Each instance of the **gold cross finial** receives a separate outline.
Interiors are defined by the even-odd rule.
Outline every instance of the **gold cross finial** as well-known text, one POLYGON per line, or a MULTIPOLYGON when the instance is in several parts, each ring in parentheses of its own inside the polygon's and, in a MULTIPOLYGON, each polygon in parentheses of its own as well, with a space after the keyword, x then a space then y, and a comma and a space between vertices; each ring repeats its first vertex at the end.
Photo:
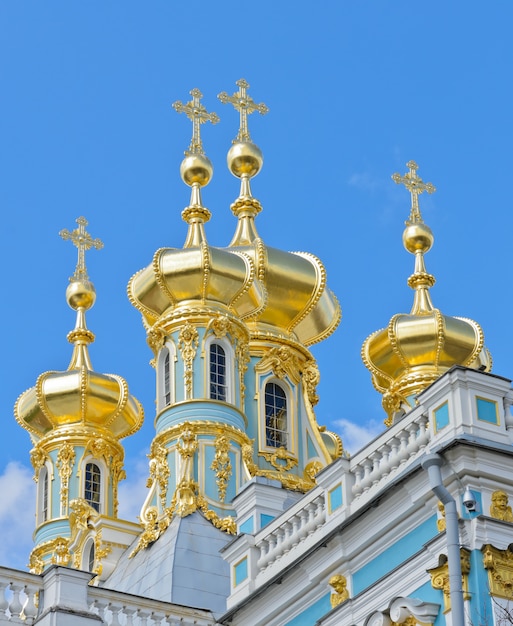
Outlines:
POLYGON ((231 103, 240 114, 240 127, 236 138, 234 142, 251 142, 247 119, 248 115, 256 111, 263 115, 269 111, 268 107, 263 103, 257 104, 247 94, 247 90, 250 86, 244 79, 240 79, 236 83, 240 90, 231 96, 225 92, 219 93, 218 98, 223 104, 227 103, 231 103))
POLYGON ((436 189, 432 183, 424 183, 421 178, 417 176, 417 172, 418 166, 415 161, 411 160, 405 165, 410 169, 406 174, 402 176, 398 173, 392 174, 392 179, 398 184, 404 184, 411 194, 412 204, 409 221, 412 223, 418 222, 422 222, 422 219, 418 202, 418 197, 422 192, 426 191, 430 194, 436 191, 436 189))
POLYGON ((85 262, 85 251, 93 247, 99 250, 104 246, 103 242, 99 239, 93 239, 89 233, 84 230, 88 223, 84 217, 80 217, 75 220, 79 226, 71 232, 66 229, 61 230, 59 234, 64 240, 71 240, 78 250, 78 259, 76 268, 74 273, 70 280, 71 281, 77 280, 84 281, 88 280, 88 277, 85 262))
POLYGON ((187 117, 193 122, 193 132, 191 142, 189 148, 186 152, 187 156, 194 154, 204 155, 200 132, 200 125, 209 121, 213 124, 219 123, 219 118, 216 113, 208 113, 206 109, 199 101, 204 96, 196 87, 189 92, 193 100, 184 105, 181 101, 174 102, 172 106, 179 113, 186 113, 187 117))

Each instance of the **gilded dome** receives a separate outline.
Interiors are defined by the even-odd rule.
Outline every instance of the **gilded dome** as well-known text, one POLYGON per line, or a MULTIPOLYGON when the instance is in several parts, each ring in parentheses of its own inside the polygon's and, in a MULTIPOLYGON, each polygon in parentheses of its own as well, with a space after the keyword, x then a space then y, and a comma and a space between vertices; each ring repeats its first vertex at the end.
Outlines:
POLYGON ((251 141, 247 125, 247 115, 253 111, 268 112, 264 104, 256 104, 246 94, 247 82, 240 79, 238 93, 232 97, 224 93, 219 96, 222 102, 232 102, 241 113, 241 127, 227 157, 229 170, 241 181, 240 195, 231 207, 238 220, 236 232, 228 248, 212 247, 207 241, 204 224, 210 219, 210 212, 202 204, 200 190, 211 180, 213 168, 203 152, 199 131, 200 122, 218 121, 199 104, 201 93, 197 90, 190 91, 194 99, 186 105, 178 101, 174 106, 177 111, 186 113, 193 122, 193 137, 180 171, 183 181, 191 187, 191 202, 181 215, 188 224, 188 231, 183 248, 164 248, 157 251, 151 264, 133 276, 128 284, 128 295, 131 302, 142 314, 145 327, 149 331, 156 326, 165 331, 167 319, 171 320, 183 309, 223 310, 246 322, 252 334, 285 337, 307 346, 322 340, 335 330, 341 318, 339 303, 327 287, 325 267, 314 255, 300 252, 292 253, 266 246, 256 231, 254 218, 261 210, 260 204, 251 194, 250 179, 258 174, 263 164, 262 151, 251 141))
POLYGON ((87 277, 84 261, 84 251, 92 246, 101 247, 100 240, 93 241, 84 229, 88 222, 83 218, 78 218, 79 228, 72 232, 62 231, 61 237, 72 240, 79 249, 79 262, 66 290, 68 305, 77 312, 75 329, 68 334, 68 341, 74 345, 71 361, 66 371, 51 371, 41 374, 33 387, 21 394, 14 407, 15 416, 20 425, 30 432, 36 441, 53 431, 65 430, 68 435, 78 426, 81 430, 90 429, 98 434, 104 433, 118 439, 136 432, 142 425, 144 416, 142 407, 136 398, 129 394, 127 382, 121 377, 113 374, 103 374, 93 371, 87 346, 94 341, 94 334, 86 327, 85 312, 93 306, 96 297, 94 287, 87 277))
POLYGON ((425 184, 416 175, 417 165, 411 160, 407 165, 410 171, 403 177, 396 174, 392 177, 396 182, 405 184, 412 194, 412 208, 403 236, 403 242, 406 249, 415 256, 415 270, 408 280, 408 284, 414 291, 414 301, 410 314, 397 314, 392 317, 386 328, 376 331, 365 340, 362 349, 362 360, 371 373, 374 386, 383 396, 383 405, 388 414, 387 424, 392 424, 395 415, 412 404, 413 397, 432 383, 455 364, 487 371, 491 370, 491 357, 484 344, 483 332, 479 324, 469 319, 444 315, 441 311, 433 306, 429 291, 435 282, 434 277, 426 272, 423 255, 432 247, 434 238, 430 229, 422 220, 418 204, 418 195, 424 191, 431 193, 436 189, 429 183, 425 184))

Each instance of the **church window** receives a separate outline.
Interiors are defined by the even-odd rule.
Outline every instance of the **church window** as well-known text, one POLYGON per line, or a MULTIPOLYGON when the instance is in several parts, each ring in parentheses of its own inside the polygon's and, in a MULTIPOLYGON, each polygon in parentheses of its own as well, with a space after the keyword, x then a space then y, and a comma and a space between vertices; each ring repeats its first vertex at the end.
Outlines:
POLYGON ((265 430, 266 446, 276 448, 287 447, 287 401, 286 394, 282 387, 273 382, 268 382, 265 387, 265 430))
POLYGON ((49 475, 47 467, 43 467, 40 472, 38 481, 39 485, 39 495, 40 501, 39 512, 40 518, 39 520, 41 523, 47 521, 49 517, 49 475))
POLYGON ((90 549, 86 552, 87 558, 87 571, 92 572, 93 572, 94 568, 95 558, 95 546, 94 541, 91 541, 89 548, 90 549))
POLYGON ((97 511, 100 512, 101 492, 101 472, 99 467, 94 463, 87 463, 85 467, 85 474, 84 497, 87 502, 97 511))
POLYGON ((175 401, 174 378, 175 374, 174 369, 175 365, 174 350, 174 345, 171 341, 167 341, 160 351, 158 356, 157 365, 157 410, 160 411, 171 405, 175 401))
POLYGON ((217 343, 212 343, 210 346, 210 398, 216 400, 227 401, 227 371, 226 354, 224 348, 217 343))
POLYGON ((170 353, 166 349, 166 353, 164 361, 164 397, 165 405, 168 406, 171 402, 171 385, 170 362, 170 353))

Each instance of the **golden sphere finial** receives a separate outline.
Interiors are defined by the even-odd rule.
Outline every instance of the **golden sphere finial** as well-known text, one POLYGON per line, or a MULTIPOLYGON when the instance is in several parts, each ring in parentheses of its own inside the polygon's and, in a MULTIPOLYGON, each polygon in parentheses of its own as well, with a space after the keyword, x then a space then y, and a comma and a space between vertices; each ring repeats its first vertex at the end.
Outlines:
POLYGON ((90 309, 95 304, 96 294, 93 283, 88 280, 71 280, 66 290, 66 298, 70 307, 75 310, 81 309, 86 310, 90 309))
POLYGON ((237 142, 233 144, 228 153, 227 158, 228 167, 234 176, 240 178, 244 176, 251 178, 257 175, 261 169, 263 164, 263 155, 260 149, 256 145, 251 142, 237 142))
POLYGON ((180 166, 180 175, 185 184, 192 187, 195 183, 202 187, 206 186, 211 180, 213 173, 213 166, 210 160, 203 154, 188 154, 183 160, 180 166))
POLYGON ((420 252, 424 254, 430 250, 434 241, 434 236, 430 228, 424 222, 407 222, 407 225, 403 233, 403 243, 407 251, 413 254, 420 252))

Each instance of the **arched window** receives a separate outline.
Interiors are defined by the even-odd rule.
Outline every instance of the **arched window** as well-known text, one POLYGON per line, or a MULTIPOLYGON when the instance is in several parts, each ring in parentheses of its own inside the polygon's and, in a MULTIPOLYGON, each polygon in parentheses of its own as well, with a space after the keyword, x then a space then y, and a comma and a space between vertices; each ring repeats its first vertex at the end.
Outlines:
POLYGON ((158 355, 156 367, 157 376, 156 377, 156 388, 157 410, 161 411, 175 402, 175 391, 174 387, 175 383, 175 357, 174 359, 175 351, 174 344, 170 341, 166 341, 165 345, 163 346, 158 355))
POLYGON ((88 552, 86 552, 87 558, 87 571, 92 572, 93 572, 95 560, 95 546, 94 541, 91 541, 88 552))
POLYGON ((171 383, 170 360, 170 354, 167 349, 164 361, 164 370, 163 374, 164 378, 164 398, 165 406, 171 405, 171 383))
POLYGON ((285 391, 277 384, 273 382, 268 382, 265 386, 265 437, 267 446, 276 448, 283 447, 287 448, 287 400, 285 391))
POLYGON ((227 371, 226 354, 224 348, 217 343, 213 343, 210 345, 209 356, 210 393, 210 398, 216 400, 227 401, 227 371))
POLYGON ((101 494, 101 469, 94 463, 87 463, 85 467, 84 498, 96 511, 100 512, 101 494))
POLYGON ((39 486, 39 522, 42 523, 48 520, 49 516, 49 475, 48 468, 44 466, 40 471, 38 480, 39 486))

